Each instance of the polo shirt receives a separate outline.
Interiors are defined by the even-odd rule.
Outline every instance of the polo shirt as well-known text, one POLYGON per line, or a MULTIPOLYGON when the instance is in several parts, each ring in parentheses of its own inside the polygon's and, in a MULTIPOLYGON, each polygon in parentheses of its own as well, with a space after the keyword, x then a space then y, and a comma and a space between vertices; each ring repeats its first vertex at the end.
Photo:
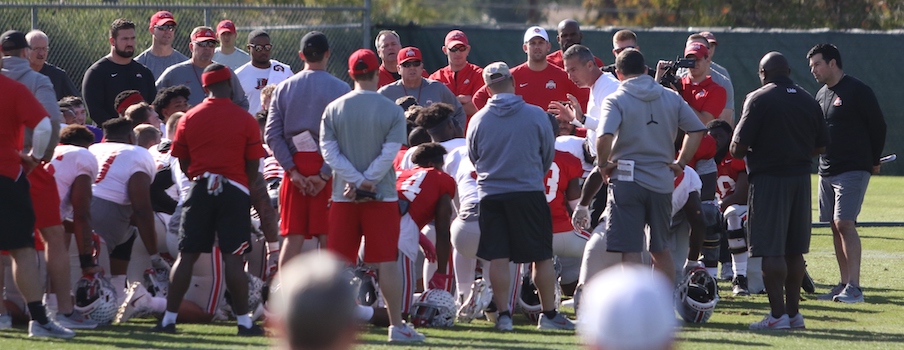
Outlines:
POLYGON ((202 103, 188 111, 178 123, 171 153, 174 157, 191 160, 187 173, 190 179, 208 172, 221 175, 246 187, 249 183, 245 170, 245 160, 257 160, 267 155, 262 145, 258 123, 250 114, 227 98, 206 98, 202 103))
POLYGON ((465 95, 473 96, 479 89, 485 85, 482 75, 482 68, 473 64, 469 63, 457 72, 453 72, 450 66, 443 67, 429 76, 429 79, 439 81, 445 84, 448 89, 456 96, 465 95))
POLYGON ((23 127, 34 128, 47 114, 43 107, 29 90, 22 84, 3 75, 0 75, 0 98, 0 121, 0 176, 4 176, 13 180, 17 179, 21 170, 21 159, 18 154, 23 148, 23 127))
MULTIPOLYGON (((526 62, 510 70, 515 82, 515 94, 521 96, 525 102, 539 107, 547 111, 550 101, 568 101, 567 94, 572 94, 577 98, 583 110, 587 110, 590 90, 580 88, 571 81, 564 70, 551 64, 541 71, 534 71, 529 68, 526 62)), ((473 101, 478 109, 483 108, 489 98, 489 91, 484 87, 474 96, 473 101)))
POLYGON ((716 120, 725 108, 727 97, 726 90, 721 86, 714 82, 710 76, 699 83, 692 83, 689 75, 681 78, 682 91, 681 96, 693 109, 699 112, 709 112, 716 120))

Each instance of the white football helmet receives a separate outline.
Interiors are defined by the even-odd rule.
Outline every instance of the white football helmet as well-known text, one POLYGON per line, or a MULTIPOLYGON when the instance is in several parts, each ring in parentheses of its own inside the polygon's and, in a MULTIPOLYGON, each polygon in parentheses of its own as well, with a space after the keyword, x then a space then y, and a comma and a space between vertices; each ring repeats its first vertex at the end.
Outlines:
POLYGON ((452 327, 456 314, 456 307, 454 298, 449 292, 439 289, 429 289, 420 295, 420 297, 412 304, 412 324, 416 327, 452 327))
POLYGON ((167 296, 169 284, 169 270, 149 268, 144 271, 144 284, 149 292, 152 296, 165 298, 167 296))
POLYGON ((704 268, 699 267, 688 272, 685 278, 678 286, 674 294, 675 300, 675 306, 678 313, 686 322, 697 323, 706 323, 711 316, 719 300, 717 282, 704 268))
POLYGON ((100 324, 110 324, 114 319, 119 308, 117 304, 117 291, 110 282, 100 275, 96 275, 90 276, 86 275, 77 281, 75 295, 76 295, 74 308, 90 319, 100 324))

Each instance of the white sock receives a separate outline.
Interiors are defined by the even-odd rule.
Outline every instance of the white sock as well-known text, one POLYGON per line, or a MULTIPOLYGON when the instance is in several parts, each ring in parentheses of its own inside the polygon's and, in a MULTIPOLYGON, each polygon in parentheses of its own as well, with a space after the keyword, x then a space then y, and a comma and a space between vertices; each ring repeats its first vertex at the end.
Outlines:
POLYGON ((732 259, 733 260, 732 265, 733 272, 735 276, 743 275, 746 276, 747 272, 748 256, 748 252, 742 252, 744 253, 733 254, 732 259))
POLYGON ((359 305, 358 306, 356 312, 356 319, 357 319, 362 322, 367 322, 373 317, 375 310, 371 307, 359 305))
POLYGON ((156 314, 159 314, 165 312, 166 308, 166 300, 165 298, 157 297, 151 297, 150 302, 150 307, 152 312, 156 314))
POLYGON ((110 278, 110 280, 111 284, 116 288, 117 292, 121 292, 123 290, 127 287, 126 283, 127 277, 126 275, 115 275, 110 278))
POLYGON ((175 324, 176 322, 177 317, 178 313, 166 311, 161 322, 161 326, 166 326, 170 324, 175 324))
POLYGON ((252 322, 250 317, 247 313, 243 315, 238 315, 237 318, 236 316, 238 325, 242 326, 246 328, 250 328, 252 326, 252 322))
POLYGON ((718 278, 719 274, 718 273, 718 268, 716 267, 706 267, 707 272, 712 276, 718 278))

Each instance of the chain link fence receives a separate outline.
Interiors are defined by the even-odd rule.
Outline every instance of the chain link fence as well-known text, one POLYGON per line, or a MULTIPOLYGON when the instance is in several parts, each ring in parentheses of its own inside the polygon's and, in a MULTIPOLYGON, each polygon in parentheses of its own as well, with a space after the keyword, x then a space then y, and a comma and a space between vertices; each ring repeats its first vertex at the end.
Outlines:
POLYGON ((129 19, 136 24, 137 43, 136 55, 151 46, 151 35, 148 30, 150 16, 163 9, 172 12, 178 25, 173 44, 174 48, 187 56, 191 55, 188 48, 190 33, 194 27, 204 25, 214 28, 223 19, 231 19, 237 27, 236 46, 243 49, 250 31, 263 28, 269 32, 273 46, 272 58, 291 66, 293 71, 301 70, 303 64, 298 55, 300 40, 308 31, 317 30, 325 33, 330 41, 332 55, 337 58, 330 61, 328 69, 335 76, 347 79, 347 63, 341 58, 350 56, 355 49, 372 47, 370 28, 370 1, 366 0, 358 7, 255 6, 243 5, 211 4, 197 5, 148 3, 140 4, 0 3, 0 23, 2 30, 15 29, 26 33, 32 29, 39 29, 45 32, 51 40, 48 62, 65 69, 79 90, 85 71, 97 60, 110 53, 109 34, 110 24, 117 18, 129 19))

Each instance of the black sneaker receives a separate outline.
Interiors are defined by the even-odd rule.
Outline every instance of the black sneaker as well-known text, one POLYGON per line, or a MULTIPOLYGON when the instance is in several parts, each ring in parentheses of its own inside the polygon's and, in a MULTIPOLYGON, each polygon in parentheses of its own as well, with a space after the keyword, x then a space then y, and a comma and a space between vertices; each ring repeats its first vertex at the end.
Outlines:
POLYGON ((153 327, 148 331, 156 333, 160 333, 177 334, 176 330, 175 323, 166 325, 167 326, 162 326, 162 323, 159 323, 153 327))
POLYGON ((256 324, 252 324, 251 328, 242 326, 243 325, 238 325, 238 330, 237 335, 242 336, 262 336, 265 334, 264 330, 261 326, 256 324))
POLYGON ((747 279, 745 275, 739 275, 734 278, 732 282, 733 288, 733 294, 736 296, 749 296, 750 294, 748 287, 748 283, 747 279))

